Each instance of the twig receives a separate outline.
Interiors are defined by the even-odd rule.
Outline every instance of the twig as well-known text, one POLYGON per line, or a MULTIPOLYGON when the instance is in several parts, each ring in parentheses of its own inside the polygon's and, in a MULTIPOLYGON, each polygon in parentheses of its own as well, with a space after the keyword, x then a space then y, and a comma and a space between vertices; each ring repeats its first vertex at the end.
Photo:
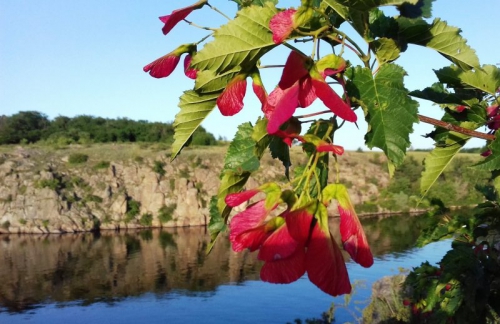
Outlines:
POLYGON ((493 141, 496 137, 493 135, 479 132, 468 129, 442 121, 425 116, 417 115, 420 121, 449 130, 466 135, 487 140, 493 141))
POLYGON ((215 7, 211 5, 207 2, 207 5, 213 10, 220 14, 224 17, 229 20, 233 20, 221 11, 215 7))
POLYGON ((215 31, 216 29, 208 27, 201 26, 194 23, 186 19, 183 19, 185 22, 194 27, 199 28, 204 30, 215 31))

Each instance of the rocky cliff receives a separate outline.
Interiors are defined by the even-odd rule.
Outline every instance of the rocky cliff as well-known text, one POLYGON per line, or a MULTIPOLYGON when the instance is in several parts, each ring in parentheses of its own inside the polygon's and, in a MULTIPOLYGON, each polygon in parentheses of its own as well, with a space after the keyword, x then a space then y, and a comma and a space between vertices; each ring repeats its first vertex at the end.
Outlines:
MULTIPOLYGON (((153 146, 126 144, 110 144, 87 147, 78 146, 59 149, 39 147, 5 147, 0 150, 0 233, 58 233, 88 231, 94 229, 112 229, 146 227, 171 227, 204 225, 208 223, 208 204, 210 197, 216 193, 219 183, 218 175, 223 164, 225 147, 188 149, 172 163, 168 162, 168 152, 153 146), (76 155, 80 155, 80 159, 72 160, 76 155)), ((347 153, 342 158, 342 179, 349 184, 353 202, 357 204, 379 193, 379 188, 387 185, 389 180, 382 163, 368 163, 362 153, 347 153), (377 179, 376 186, 371 180, 375 175, 377 179), (361 169, 358 164, 365 164, 361 169)), ((248 189, 269 181, 286 181, 281 163, 266 156, 261 163, 263 167, 247 184, 248 189)), ((298 146, 292 156, 293 165, 301 165, 298 146)))

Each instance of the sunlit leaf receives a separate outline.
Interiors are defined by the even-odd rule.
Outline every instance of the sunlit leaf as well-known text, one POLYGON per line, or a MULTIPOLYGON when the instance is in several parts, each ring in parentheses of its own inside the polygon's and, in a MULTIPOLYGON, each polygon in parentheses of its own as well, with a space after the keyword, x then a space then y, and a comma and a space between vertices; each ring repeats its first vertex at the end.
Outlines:
POLYGON ((436 0, 420 0, 415 4, 405 3, 397 7, 400 12, 401 16, 409 18, 420 18, 418 17, 431 18, 432 16, 432 2, 436 0))
POLYGON ((455 132, 450 132, 446 141, 445 144, 432 150, 425 159, 425 168, 422 173, 421 180, 420 189, 422 196, 425 196, 429 190, 434 184, 463 146, 464 146, 471 137, 455 132))
POLYGON ((413 130, 413 123, 418 122, 417 113, 418 103, 408 96, 408 92, 403 83, 405 72, 402 68, 394 64, 387 64, 382 66, 374 77, 370 69, 358 67, 349 70, 346 74, 350 81, 348 85, 348 93, 356 103, 361 105, 365 112, 369 128, 365 138, 367 146, 371 148, 377 147, 383 150, 391 163, 396 167, 403 162, 406 150, 410 146, 409 135, 413 130))
POLYGON ((214 40, 209 43, 195 55, 192 62, 192 66, 199 70, 211 70, 216 74, 220 74, 238 67, 245 68, 249 68, 255 65, 262 56, 276 46, 272 38, 272 34, 269 28, 269 22, 273 15, 278 12, 271 2, 266 2, 265 7, 254 6, 246 7, 238 12, 238 16, 227 24, 223 26, 214 33, 214 40))
POLYGON ((489 171, 500 170, 500 136, 497 136, 495 140, 489 145, 489 148, 492 152, 493 153, 484 160, 474 165, 473 167, 479 170, 484 170, 489 171))
POLYGON ((422 19, 409 19, 401 16, 397 19, 399 26, 399 39, 408 43, 424 46, 435 50, 439 52, 463 69, 479 68, 479 60, 474 50, 467 45, 466 41, 460 34, 460 29, 452 26, 448 26, 446 22, 436 18, 431 25, 422 19))
POLYGON ((181 108, 180 112, 176 115, 175 120, 173 125, 175 130, 174 138, 174 142, 172 145, 172 149, 171 160, 175 159, 182 149, 188 142, 195 130, 199 127, 202 122, 214 108, 219 93, 201 94, 191 90, 184 92, 180 99, 179 107, 181 108))
POLYGON ((358 10, 367 11, 374 8, 381 6, 396 5, 400 5, 404 3, 417 4, 419 0, 335 0, 339 3, 350 7, 358 10))
POLYGON ((493 95, 500 86, 500 70, 498 67, 491 65, 485 65, 480 69, 464 71, 456 66, 445 67, 439 70, 435 70, 436 75, 441 82, 456 87, 472 87, 493 95))

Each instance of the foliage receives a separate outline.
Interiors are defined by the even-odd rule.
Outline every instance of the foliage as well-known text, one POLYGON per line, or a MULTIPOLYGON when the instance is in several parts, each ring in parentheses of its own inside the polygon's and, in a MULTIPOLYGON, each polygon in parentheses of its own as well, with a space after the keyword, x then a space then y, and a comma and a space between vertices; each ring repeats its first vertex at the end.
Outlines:
POLYGON ((93 168, 97 170, 102 169, 106 169, 110 167, 110 162, 108 161, 101 161, 96 164, 95 164, 93 168))
POLYGON ((156 160, 154 162, 152 170, 160 176, 164 176, 166 173, 165 169, 164 171, 165 162, 156 160))
POLYGON ((142 215, 139 221, 140 224, 144 226, 148 226, 148 227, 152 226, 153 216, 151 213, 146 213, 142 215))
POLYGON ((173 216, 173 213, 177 207, 177 205, 176 204, 172 204, 170 205, 163 205, 158 211, 158 218, 161 224, 167 223, 173 219, 172 214, 173 216))
POLYGON ((127 223, 135 219, 138 214, 139 216, 140 210, 140 206, 141 206, 140 202, 139 202, 131 198, 127 200, 127 209, 125 217, 125 222, 127 223))
POLYGON ((88 155, 80 153, 72 153, 68 158, 68 162, 71 164, 81 164, 87 162, 89 157, 88 155))
MULTIPOLYGON (((144 120, 136 121, 125 118, 111 119, 82 115, 71 118, 64 116, 59 116, 50 121, 45 114, 34 111, 24 111, 8 116, 0 116, 0 145, 6 144, 33 143, 41 141, 50 144, 61 146, 77 143, 81 144, 119 142, 161 142, 170 144, 173 142, 174 130, 172 123, 149 122, 144 120)), ((199 127, 193 134, 193 145, 216 145, 217 141, 214 136, 206 131, 203 127, 199 127)))
MULTIPOLYGON (((382 196, 373 198, 387 209, 405 210, 419 201, 429 205, 438 200, 447 204, 480 203, 481 198, 463 190, 474 183, 490 202, 488 209, 497 208, 497 191, 500 187, 496 172, 500 169, 500 142, 494 135, 500 127, 500 69, 491 65, 481 65, 475 52, 461 35, 461 30, 437 18, 431 22, 432 0, 302 0, 297 8, 278 8, 278 1, 255 0, 233 0, 237 5, 237 15, 219 28, 202 28, 211 33, 198 42, 181 45, 165 56, 147 65, 144 70, 155 77, 166 77, 175 69, 181 55, 186 55, 185 75, 195 80, 193 87, 182 95, 173 127, 175 133, 170 158, 176 158, 185 146, 198 140, 194 135, 203 121, 216 107, 224 116, 231 116, 243 109, 247 78, 252 78, 252 88, 261 103, 262 116, 254 123, 243 122, 228 148, 221 174, 219 190, 209 203, 210 219, 208 228, 211 236, 210 251, 221 232, 229 228, 234 251, 259 249, 259 258, 265 262, 261 272, 261 279, 275 283, 290 283, 306 273, 313 283, 332 296, 351 292, 346 268, 327 222, 327 206, 336 200, 340 214, 340 231, 343 248, 361 265, 370 266, 374 260, 344 184, 339 183, 341 170, 338 160, 343 158, 344 124, 354 122, 362 115, 369 126, 364 139, 368 147, 381 149, 386 158, 373 160, 376 165, 387 161, 388 172, 394 179, 382 196), (409 92, 404 84, 405 68, 394 63, 413 45, 426 47, 432 55, 443 55, 452 65, 435 71, 439 82, 422 90, 409 92), (444 109, 442 121, 432 120, 437 128, 429 135, 437 144, 426 159, 424 169, 414 160, 405 160, 414 122, 430 120, 418 115, 419 104, 412 97, 433 101, 444 109), (265 167, 259 162, 269 147, 270 155, 283 164, 283 177, 290 181, 281 186, 271 181, 253 188, 245 188, 248 178, 265 167), (280 65, 262 66, 267 54, 278 48, 290 51, 279 82, 268 95, 259 70, 280 65), (457 157, 464 144, 473 136, 488 138, 486 159, 476 164, 474 170, 467 169, 474 161, 457 157), (296 108, 306 108, 318 98, 328 110, 295 116, 296 108), (303 146, 304 162, 291 161, 289 147, 295 140, 303 146), (229 221, 232 208, 249 201, 258 193, 262 198, 237 214, 229 221), (390 17, 381 6, 394 6, 400 14, 390 17), (331 155, 337 178, 328 179, 331 155), (478 134, 475 130, 487 125, 490 134, 478 134), (490 185, 486 185, 487 172, 493 172, 490 185), (310 124, 309 129, 301 132, 304 124, 310 124), (272 212, 279 207, 282 212, 278 215, 272 212), (290 247, 284 252, 282 245, 290 247), (198 45, 205 44, 198 52, 198 45)), ((477 262, 461 269, 471 283, 455 297, 435 291, 427 295, 426 307, 442 307, 448 317, 466 318, 482 315, 468 301, 485 272, 477 262)), ((162 18, 165 35, 194 10, 214 9, 205 1, 201 1, 162 18)), ((463 246, 448 259, 472 258, 471 251, 463 246)), ((419 286, 415 294, 427 294, 426 290, 419 286)), ((369 181, 376 186, 378 179, 373 176, 369 181)), ((444 237, 443 233, 435 233, 435 237, 444 237)))

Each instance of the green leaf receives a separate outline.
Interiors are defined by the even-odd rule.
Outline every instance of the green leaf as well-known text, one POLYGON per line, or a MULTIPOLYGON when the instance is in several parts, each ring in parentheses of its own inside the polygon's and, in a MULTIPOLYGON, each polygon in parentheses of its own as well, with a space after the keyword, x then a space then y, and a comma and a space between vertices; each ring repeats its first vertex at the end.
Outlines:
POLYGON ((244 172, 253 172, 258 170, 260 165, 260 160, 254 153, 256 142, 252 139, 253 127, 251 123, 247 122, 239 126, 236 134, 228 149, 225 160, 224 171, 230 171, 236 174, 241 174, 244 172))
POLYGON ((199 71, 196 78, 195 82, 195 86, 194 90, 200 93, 205 93, 216 92, 221 93, 226 87, 229 82, 238 74, 240 70, 238 67, 234 69, 221 74, 217 75, 211 70, 199 71))
POLYGON ((435 19, 432 24, 428 24, 424 19, 409 19, 402 16, 397 19, 399 26, 399 39, 406 42, 427 47, 436 50, 463 69, 479 68, 479 60, 474 50, 467 45, 465 40, 460 34, 460 29, 455 27, 449 26, 443 21, 439 19, 435 19))
POLYGON ((357 10, 366 11, 376 8, 380 6, 395 5, 401 5, 405 3, 416 4, 418 3, 418 0, 336 0, 341 4, 348 6, 357 10))
POLYGON ((176 116, 173 124, 175 131, 174 138, 174 142, 172 145, 172 151, 171 160, 175 159, 182 149, 188 142, 195 130, 199 127, 202 122, 215 107, 217 98, 220 93, 200 94, 194 91, 190 90, 185 92, 180 98, 179 106, 181 110, 176 116))
MULTIPOLYGON (((371 41, 372 39, 369 34, 369 30, 367 27, 369 24, 369 13, 366 11, 360 11, 355 8, 343 5, 340 0, 323 0, 326 4, 336 12, 340 17, 349 22, 356 31, 364 38, 371 41)), ((335 19, 336 21, 335 17, 330 17, 335 19)))
POLYGON ((251 5, 264 6, 266 2, 270 2, 274 4, 275 6, 278 2, 278 0, 229 0, 235 2, 238 4, 238 9, 242 9, 240 8, 251 6, 251 5))
POLYGON ((236 18, 220 28, 214 34, 214 40, 205 45, 204 48, 193 57, 192 66, 200 71, 207 70, 211 70, 216 74, 220 74, 238 67, 243 68, 252 68, 262 56, 276 46, 272 39, 272 34, 269 28, 269 20, 278 12, 272 3, 266 2, 265 7, 254 6, 246 7, 239 11, 236 18))
POLYGON ((396 60, 400 55, 401 50, 399 45, 394 39, 386 38, 380 38, 370 43, 377 57, 378 61, 382 64, 390 62, 396 60))
POLYGON ((414 91, 410 92, 410 95, 419 98, 431 101, 438 104, 454 104, 459 105, 464 104, 461 98, 451 93, 446 89, 442 83, 435 83, 430 87, 428 87, 421 91, 419 90, 414 91))
POLYGON ((387 17, 382 10, 375 9, 370 11, 369 16, 370 31, 374 38, 379 37, 384 37, 388 38, 397 39, 399 26, 396 20, 392 17, 387 17))
POLYGON ((207 247, 207 255, 211 251, 215 243, 219 233, 226 230, 227 226, 225 221, 217 207, 217 196, 212 196, 209 207, 210 219, 208 227, 209 232, 211 237, 211 241, 207 247))
POLYGON ((398 7, 401 16, 409 18, 420 18, 418 17, 431 18, 432 16, 432 2, 435 0, 419 0, 416 4, 412 4, 406 3, 398 7))
POLYGON ((404 87, 403 80, 405 72, 402 68, 394 64, 387 64, 382 66, 374 77, 370 69, 358 67, 348 70, 346 76, 350 79, 347 90, 353 100, 361 105, 365 112, 367 121, 369 125, 369 130, 365 137, 367 146, 371 148, 377 147, 383 150, 391 163, 395 166, 402 165, 406 150, 410 146, 409 135, 412 131, 413 123, 418 122, 417 111, 418 103, 408 96, 408 90, 404 87))
POLYGON ((272 158, 274 159, 278 159, 282 162, 284 167, 285 167, 285 175, 289 180, 289 170, 291 165, 290 154, 290 150, 287 144, 283 142, 283 140, 277 136, 273 136, 269 146, 271 153, 272 158))
POLYGON ((500 70, 498 67, 491 65, 484 65, 482 69, 478 69, 465 71, 456 66, 447 67, 434 71, 440 82, 456 87, 472 87, 483 91, 490 94, 494 95, 497 90, 500 86, 500 70))
POLYGON ((492 152, 492 154, 486 158, 486 159, 474 165, 473 168, 480 170, 490 171, 499 170, 500 168, 500 136, 497 136, 495 140, 489 145, 489 148, 492 152))
POLYGON ((260 163, 262 156, 269 144, 270 138, 267 134, 266 130, 267 120, 263 119, 259 119, 254 127, 249 123, 245 123, 239 126, 238 131, 230 145, 226 155, 225 164, 220 176, 221 180, 216 198, 216 202, 217 212, 210 213, 216 216, 214 223, 214 232, 211 231, 211 242, 209 246, 211 249, 221 230, 220 223, 226 224, 232 208, 226 205, 225 198, 228 194, 238 192, 244 187, 250 176, 253 172, 259 169, 260 163))
POLYGON ((437 147, 429 153, 429 154, 425 159, 425 168, 422 173, 421 180, 420 189, 422 196, 425 196, 429 190, 464 145, 466 144, 470 137, 456 132, 450 132, 444 146, 437 147))

